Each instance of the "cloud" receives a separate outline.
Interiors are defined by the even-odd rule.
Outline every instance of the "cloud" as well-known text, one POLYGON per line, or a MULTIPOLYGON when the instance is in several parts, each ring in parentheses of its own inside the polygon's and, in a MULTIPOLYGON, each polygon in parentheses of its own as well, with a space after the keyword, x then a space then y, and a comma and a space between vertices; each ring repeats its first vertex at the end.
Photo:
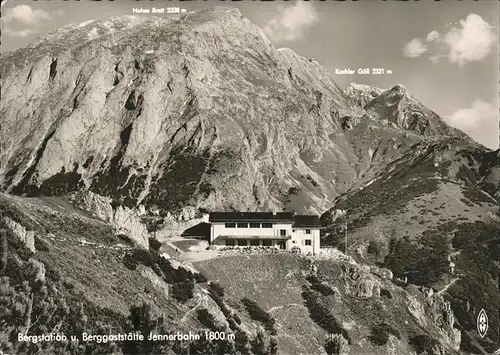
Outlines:
POLYGON ((17 27, 22 26, 28 26, 28 28, 16 29, 9 27, 4 29, 4 34, 14 37, 25 37, 39 32, 39 27, 43 24, 51 20, 55 16, 59 16, 63 14, 63 10, 58 10, 52 13, 49 13, 43 10, 39 9, 34 10, 30 5, 18 5, 14 7, 6 9, 2 17, 3 24, 13 24, 17 27))
POLYGON ((498 149, 499 135, 499 114, 497 105, 480 100, 475 100, 469 107, 458 110, 450 116, 444 117, 444 121, 450 125, 463 131, 482 144, 492 149, 498 149))
POLYGON ((478 15, 473 13, 468 15, 466 19, 459 22, 459 27, 452 27, 449 32, 445 34, 444 39, 449 48, 448 58, 450 62, 455 63, 462 67, 466 62, 479 61, 485 58, 492 50, 497 37, 494 31, 494 27, 490 25, 478 15))
POLYGON ((39 24, 40 22, 47 21, 51 18, 49 13, 45 11, 40 9, 34 10, 28 5, 18 5, 18 6, 5 10, 5 13, 2 17, 3 21, 7 23, 14 21, 30 26, 39 24))
POLYGON ((442 35, 436 30, 432 30, 425 36, 425 45, 423 40, 419 38, 415 38, 406 44, 403 50, 406 57, 413 58, 418 57, 427 52, 431 61, 436 64, 440 58, 447 58, 449 62, 462 66, 469 62, 482 60, 491 53, 495 45, 497 36, 495 32, 495 27, 490 25, 477 14, 470 13, 465 20, 461 20, 457 22, 450 22, 444 25, 444 34, 442 35))
POLYGON ((410 42, 406 43, 403 49, 403 53, 405 57, 414 58, 418 57, 425 53, 427 50, 426 46, 423 44, 422 40, 418 38, 413 38, 410 42))
POLYGON ((6 35, 13 37, 25 37, 38 33, 38 30, 34 29, 17 30, 13 30, 9 28, 5 28, 3 33, 6 35))
POLYGON ((264 28, 264 31, 269 38, 274 41, 293 41, 302 38, 306 31, 319 21, 319 17, 312 3, 298 0, 293 6, 284 7, 278 16, 270 20, 264 28))
POLYGON ((429 42, 435 42, 439 40, 440 36, 439 32, 435 30, 429 32, 426 37, 426 41, 429 42))
POLYGON ((498 111, 492 103, 485 102, 481 100, 475 100, 468 108, 464 108, 457 111, 452 115, 444 119, 455 127, 466 130, 476 128, 482 125, 483 122, 493 118, 496 119, 498 118, 498 111))

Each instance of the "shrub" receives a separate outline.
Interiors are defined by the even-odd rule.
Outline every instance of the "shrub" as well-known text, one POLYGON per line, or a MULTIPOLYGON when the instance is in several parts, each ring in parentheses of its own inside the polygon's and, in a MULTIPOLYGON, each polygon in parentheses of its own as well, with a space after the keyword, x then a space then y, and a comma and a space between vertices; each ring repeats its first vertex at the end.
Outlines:
POLYGON ((219 284, 211 281, 209 284, 209 286, 210 290, 214 292, 216 294, 221 298, 224 298, 225 292, 224 288, 219 284))
POLYGON ((185 280, 187 281, 178 282, 173 284, 172 290, 172 294, 173 298, 183 303, 187 301, 193 297, 194 284, 193 280, 185 280))
POLYGON ((152 270, 154 271, 157 276, 162 277, 163 277, 163 275, 161 269, 158 265, 159 264, 155 264, 152 266, 152 270))
POLYGON ((382 267, 389 268, 397 278, 407 275, 408 281, 414 284, 429 286, 440 280, 443 275, 449 271, 449 263, 447 259, 451 249, 448 243, 448 237, 441 235, 442 231, 435 230, 425 232, 420 239, 420 244, 415 243, 407 236, 398 240, 394 238, 390 241, 388 254, 385 258, 382 267))
POLYGON ((350 337, 346 330, 342 328, 340 324, 336 319, 329 309, 329 308, 324 305, 316 293, 307 287, 303 287, 302 296, 305 301, 307 308, 308 308, 311 319, 328 332, 332 334, 336 334, 339 333, 351 343, 350 337))
POLYGON ((409 344, 416 350, 417 354, 428 354, 443 353, 439 351, 440 346, 439 342, 427 335, 421 334, 423 335, 418 335, 410 338, 409 344))
POLYGON ((42 238, 38 236, 36 236, 34 237, 34 241, 35 249, 38 251, 48 251, 50 250, 50 246, 48 242, 42 238))
POLYGON ((192 272, 180 266, 176 269, 174 269, 175 271, 174 278, 174 282, 182 282, 188 280, 194 280, 194 276, 192 272))
POLYGON ((197 318, 200 323, 207 328, 214 331, 223 331, 224 329, 218 323, 216 319, 207 309, 203 308, 204 309, 198 309, 197 312, 197 318))
POLYGON ((278 341, 276 336, 271 336, 270 339, 268 348, 267 353, 270 355, 276 355, 278 350, 278 341))
POLYGON ((132 256, 134 260, 138 263, 140 263, 146 266, 153 266, 155 263, 155 259, 153 255, 147 250, 143 249, 135 249, 133 252, 132 256))
POLYGON ((390 291, 386 289, 381 289, 380 294, 383 297, 385 297, 389 299, 392 299, 392 295, 390 291))
POLYGON ((133 259, 132 255, 127 253, 126 255, 124 256, 122 261, 125 266, 126 267, 130 270, 135 270, 137 269, 137 265, 136 260, 133 259))
POLYGON ((170 284, 173 284, 175 279, 176 269, 173 268, 168 260, 161 257, 157 259, 157 264, 163 273, 164 281, 170 284))
POLYGON ((251 345, 252 353, 256 355, 267 355, 267 352, 264 339, 264 334, 260 331, 258 331, 255 339, 251 341, 251 345))
POLYGON ((296 187, 290 187, 288 191, 288 194, 291 195, 295 195, 299 193, 300 191, 300 189, 296 187))
POLYGON ((242 301, 248 313, 252 319, 261 322, 268 331, 275 333, 275 319, 271 316, 264 310, 254 301, 247 298, 243 298, 242 301))
POLYGON ((248 349, 249 345, 249 339, 247 335, 244 331, 238 330, 235 333, 235 346, 236 350, 240 352, 242 354, 250 354, 248 349))
POLYGON ((311 284, 311 288, 316 291, 320 292, 323 296, 327 296, 332 295, 335 293, 331 287, 323 283, 319 280, 317 276, 310 276, 306 278, 311 284))
POLYGON ((400 337, 400 333, 390 325, 386 323, 380 323, 372 327, 371 331, 371 335, 369 337, 370 341, 375 345, 382 346, 387 343, 389 339, 389 335, 391 334, 395 336, 399 339, 400 337))
POLYGON ((150 249, 158 251, 161 248, 162 244, 157 239, 153 237, 149 237, 149 245, 150 249))
POLYGON ((206 276, 200 273, 195 273, 194 276, 195 281, 198 283, 204 283, 208 281, 206 277, 204 277, 206 276))
POLYGON ((132 240, 128 235, 124 234, 120 234, 116 235, 117 238, 126 243, 130 245, 132 245, 134 244, 132 240))
POLYGON ((341 335, 343 334, 333 334, 328 337, 328 338, 325 345, 325 349, 328 355, 347 355, 349 352, 349 344, 347 340, 341 335))
POLYGON ((379 257, 383 255, 385 251, 385 245, 383 241, 377 240, 371 240, 369 244, 367 249, 367 253, 374 255, 379 257))
POLYGON ((124 256, 123 261, 124 265, 131 270, 136 270, 138 263, 146 266, 152 267, 156 264, 156 259, 152 253, 147 250, 138 248, 129 253, 124 256))
POLYGON ((59 270, 55 269, 49 265, 47 264, 45 265, 46 279, 53 281, 51 282, 59 282, 61 279, 61 273, 59 270))

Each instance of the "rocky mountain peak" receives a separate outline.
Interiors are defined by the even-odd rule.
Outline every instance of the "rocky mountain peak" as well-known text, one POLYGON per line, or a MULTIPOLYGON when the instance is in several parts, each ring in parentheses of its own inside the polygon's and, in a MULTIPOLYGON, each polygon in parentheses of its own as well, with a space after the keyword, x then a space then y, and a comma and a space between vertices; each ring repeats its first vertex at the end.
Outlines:
MULTIPOLYGON (((2 115, 5 119, 2 141, 0 179, 3 189, 17 194, 50 195, 86 188, 132 207, 143 202, 163 206, 166 210, 190 201, 195 205, 199 196, 209 208, 281 208, 281 201, 268 196, 284 196, 290 187, 305 184, 319 197, 332 192, 333 172, 315 172, 309 161, 328 158, 345 150, 344 143, 334 143, 327 137, 340 131, 337 112, 349 106, 346 97, 323 67, 290 51, 277 51, 259 28, 233 9, 218 7, 168 19, 143 16, 128 16, 64 27, 2 58, 2 115), (275 173, 280 177, 275 186, 266 185, 275 173), (236 173, 236 180, 224 173, 228 168, 236 173), (247 186, 255 186, 242 195, 247 186)), ((349 176, 353 172, 346 155, 345 175, 349 176)))
POLYGON ((427 136, 457 136, 465 140, 471 141, 464 133, 449 126, 434 112, 430 110, 419 101, 401 84, 397 84, 381 93, 378 97, 367 103, 364 108, 371 116, 385 121, 398 128, 427 136))
POLYGON ((380 95, 384 90, 377 87, 361 84, 354 83, 350 83, 344 90, 344 92, 352 101, 356 106, 364 107, 367 103, 371 101, 380 95))

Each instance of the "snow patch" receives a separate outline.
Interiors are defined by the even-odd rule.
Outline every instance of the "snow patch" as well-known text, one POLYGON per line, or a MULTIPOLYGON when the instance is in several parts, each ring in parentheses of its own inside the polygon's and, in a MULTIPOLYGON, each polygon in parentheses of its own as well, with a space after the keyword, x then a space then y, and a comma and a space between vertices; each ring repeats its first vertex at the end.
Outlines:
POLYGON ((98 29, 97 28, 93 28, 88 34, 87 36, 88 40, 93 40, 99 37, 98 29))
POLYGON ((96 20, 88 20, 90 21, 86 21, 81 23, 76 26, 76 28, 80 28, 85 26, 95 21, 96 20))

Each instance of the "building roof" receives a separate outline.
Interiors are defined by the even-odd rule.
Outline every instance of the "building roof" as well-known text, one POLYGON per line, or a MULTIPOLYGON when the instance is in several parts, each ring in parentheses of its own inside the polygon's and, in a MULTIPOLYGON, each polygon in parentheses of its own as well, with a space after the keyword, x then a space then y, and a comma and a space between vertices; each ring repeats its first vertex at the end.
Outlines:
POLYGON ((209 222, 253 222, 251 221, 259 222, 288 222, 292 223, 294 227, 315 227, 317 228, 321 226, 319 216, 315 215, 297 215, 292 212, 279 212, 275 213, 269 212, 214 212, 210 213, 209 222))
POLYGON ((284 221, 293 222, 293 212, 279 212, 275 213, 271 212, 213 212, 210 213, 209 222, 222 222, 243 221, 250 222, 254 221, 263 222, 275 222, 284 221))
POLYGON ((320 218, 319 216, 315 215, 295 215, 293 219, 293 227, 306 227, 317 228, 321 227, 320 218))

